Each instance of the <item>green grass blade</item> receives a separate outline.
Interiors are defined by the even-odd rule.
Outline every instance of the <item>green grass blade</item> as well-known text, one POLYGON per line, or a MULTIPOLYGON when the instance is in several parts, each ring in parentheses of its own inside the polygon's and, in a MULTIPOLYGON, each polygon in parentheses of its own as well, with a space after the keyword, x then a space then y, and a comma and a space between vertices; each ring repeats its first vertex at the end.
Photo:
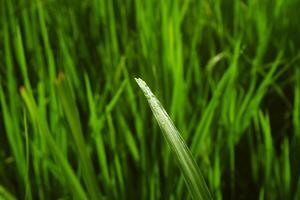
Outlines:
POLYGON ((192 196, 195 200, 201 199, 205 200, 212 199, 210 193, 203 177, 198 166, 183 139, 178 131, 167 113, 157 98, 156 98, 147 85, 142 79, 135 79, 139 86, 142 90, 147 99, 151 109, 159 125, 162 130, 164 136, 171 149, 177 160, 180 168, 190 192, 192 196))
POLYGON ((87 151, 87 146, 83 135, 82 128, 77 107, 75 102, 74 95, 69 84, 62 73, 58 78, 57 83, 58 91, 61 103, 65 113, 67 121, 68 121, 78 154, 80 162, 82 166, 83 178, 84 180, 91 199, 99 199, 100 195, 100 192, 97 186, 96 175, 89 155, 87 151))
POLYGON ((271 177, 272 163, 273 155, 274 153, 272 137, 271 132, 270 122, 269 117, 268 115, 264 116, 261 110, 258 114, 262 129, 263 138, 264 142, 264 151, 265 155, 264 160, 265 172, 264 174, 267 182, 269 181, 271 177))
POLYGON ((99 119, 97 115, 97 108, 95 100, 93 96, 89 78, 86 73, 84 77, 86 79, 85 80, 87 100, 89 107, 90 117, 89 121, 90 120, 89 124, 90 124, 92 132, 91 134, 94 135, 94 140, 95 142, 99 165, 100 166, 103 178, 103 182, 107 185, 109 184, 110 180, 109 172, 109 168, 107 159, 106 150, 104 144, 103 133, 102 135, 101 130, 104 125, 104 117, 103 117, 99 119))
POLYGON ((26 167, 25 182, 26 180, 25 187, 25 200, 32 199, 31 188, 30 175, 30 170, 29 172, 30 167, 29 165, 30 161, 29 159, 30 153, 28 132, 28 128, 26 115, 24 113, 24 130, 26 151, 25 150, 26 158, 26 167))
POLYGON ((50 132, 49 127, 47 121, 41 116, 35 101, 33 97, 29 91, 29 93, 24 89, 26 88, 21 88, 21 95, 28 109, 30 115, 33 121, 39 129, 42 136, 46 138, 47 144, 52 153, 52 155, 56 158, 62 169, 65 175, 65 177, 68 181, 70 186, 69 190, 73 192, 75 196, 79 198, 77 199, 88 199, 85 192, 68 161, 61 153, 61 149, 59 148, 50 132))
POLYGON ((0 185, 0 200, 3 200, 1 199, 6 200, 16 200, 16 199, 11 193, 10 195, 10 191, 9 193, 5 188, 0 185))

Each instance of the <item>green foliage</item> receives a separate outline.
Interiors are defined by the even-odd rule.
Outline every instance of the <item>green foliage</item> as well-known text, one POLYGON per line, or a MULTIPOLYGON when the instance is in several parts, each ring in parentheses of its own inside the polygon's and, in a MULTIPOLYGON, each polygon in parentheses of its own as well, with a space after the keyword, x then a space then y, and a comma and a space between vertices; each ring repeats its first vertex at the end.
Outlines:
MULTIPOLYGON (((228 1, 188 0, 141 1, 137 0, 92 0, 84 1, 0 0, 0 199, 187 199, 195 197, 190 191, 193 184, 187 177, 202 180, 195 170, 199 167, 213 199, 300 199, 300 161, 298 153, 300 146, 300 52, 299 0, 228 1), (170 149, 163 139, 157 124, 134 81, 134 77, 140 77, 147 82, 163 105, 181 134, 180 140, 187 144, 178 149, 174 146, 170 149), (182 170, 190 173, 182 173, 175 161, 173 151, 185 152, 178 163, 182 170), (186 156, 193 159, 186 160, 192 165, 182 165, 186 156)), ((200 189, 204 181, 199 181, 200 189)))

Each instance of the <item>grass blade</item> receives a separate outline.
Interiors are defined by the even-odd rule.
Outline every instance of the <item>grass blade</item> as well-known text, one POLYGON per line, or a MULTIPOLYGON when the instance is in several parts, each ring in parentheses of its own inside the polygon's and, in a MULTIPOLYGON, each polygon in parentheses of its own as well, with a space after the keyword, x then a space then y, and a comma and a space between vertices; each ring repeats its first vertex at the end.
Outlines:
POLYGON ((56 143, 51 133, 50 134, 49 126, 45 118, 41 115, 40 114, 38 107, 31 93, 26 91, 24 87, 20 89, 21 95, 26 105, 32 120, 33 120, 34 125, 35 123, 39 129, 41 135, 46 138, 47 144, 53 155, 56 158, 62 169, 66 179, 69 183, 69 190, 73 192, 74 192, 74 197, 78 197, 78 199, 88 199, 86 194, 80 182, 76 176, 71 166, 66 158, 61 154, 61 150, 56 143))
POLYGON ((193 199, 201 199, 205 200, 212 199, 210 193, 203 177, 197 164, 193 158, 191 153, 180 134, 167 113, 157 98, 156 98, 147 85, 143 80, 138 78, 139 79, 135 79, 137 83, 144 93, 147 99, 151 109, 162 131, 165 138, 177 160, 180 168, 193 199))
POLYGON ((16 199, 13 195, 8 192, 10 191, 8 191, 3 187, 0 185, 0 199, 12 200, 16 200, 16 199))
POLYGON ((75 102, 74 95, 69 84, 65 78, 63 74, 59 74, 59 76, 57 80, 57 84, 60 100, 66 116, 66 118, 69 124, 74 141, 75 146, 76 146, 79 159, 82 166, 83 178, 91 199, 99 199, 100 195, 100 192, 97 186, 96 174, 93 168, 92 162, 89 155, 87 151, 85 140, 83 133, 78 110, 75 102))

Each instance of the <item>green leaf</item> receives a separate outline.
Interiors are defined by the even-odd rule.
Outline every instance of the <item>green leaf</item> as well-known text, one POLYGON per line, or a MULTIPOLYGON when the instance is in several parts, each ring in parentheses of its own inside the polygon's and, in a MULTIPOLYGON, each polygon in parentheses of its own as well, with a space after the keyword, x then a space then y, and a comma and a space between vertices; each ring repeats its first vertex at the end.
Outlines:
POLYGON ((83 176, 84 181, 91 198, 92 199, 100 199, 100 192, 97 186, 96 175, 89 155, 87 151, 87 146, 85 142, 85 139, 83 135, 79 114, 75 101, 73 92, 68 82, 65 78, 63 74, 60 74, 57 80, 58 91, 61 103, 66 116, 66 118, 69 124, 76 148, 80 162, 82 166, 83 176))
POLYGON ((143 80, 138 78, 139 79, 135 79, 137 83, 144 93, 147 99, 151 109, 162 131, 165 138, 178 162, 180 168, 190 192, 192 197, 197 200, 200 199, 207 200, 212 198, 209 191, 207 186, 198 166, 193 157, 184 140, 183 139, 167 113, 159 101, 151 91, 147 84, 143 80))

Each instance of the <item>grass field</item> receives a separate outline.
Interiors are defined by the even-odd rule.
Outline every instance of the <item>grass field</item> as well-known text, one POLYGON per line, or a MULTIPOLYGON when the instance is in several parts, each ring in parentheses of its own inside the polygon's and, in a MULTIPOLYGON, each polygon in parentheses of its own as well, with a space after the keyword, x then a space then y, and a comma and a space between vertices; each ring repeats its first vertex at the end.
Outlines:
POLYGON ((206 184, 213 199, 300 199, 300 24, 300 0, 250 0, 246 1, 230 0, 144 0, 0 0, 0 199, 62 199, 150 199, 196 199, 194 183, 206 184), (135 81, 136 76, 146 81, 169 115, 178 131, 174 127, 175 135, 169 135, 164 129, 169 122, 156 121, 157 113, 153 115, 145 97, 135 81))

